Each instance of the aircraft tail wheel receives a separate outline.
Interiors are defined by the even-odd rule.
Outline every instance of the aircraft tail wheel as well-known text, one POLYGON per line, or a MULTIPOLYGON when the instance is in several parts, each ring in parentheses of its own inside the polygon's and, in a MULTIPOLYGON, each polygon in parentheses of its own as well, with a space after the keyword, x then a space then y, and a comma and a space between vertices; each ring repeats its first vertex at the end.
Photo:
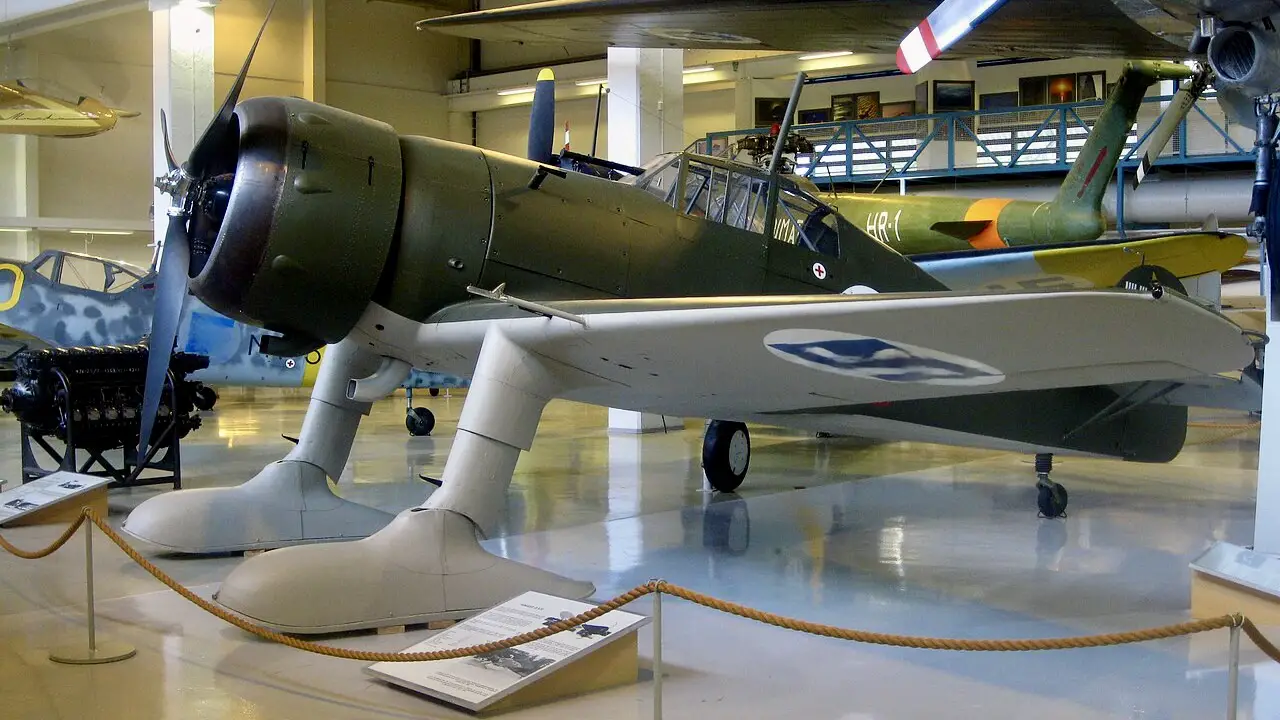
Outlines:
POLYGON ((1049 518, 1056 518, 1065 517, 1069 497, 1066 488, 1061 484, 1050 481, 1046 481, 1038 485, 1038 496, 1037 500, 1039 511, 1042 517, 1049 518))
POLYGON ((411 436, 418 437, 430 435, 435 425, 436 421, 434 415, 429 409, 422 407, 416 407, 407 411, 405 421, 406 428, 411 436))
POLYGON ((745 478, 749 467, 750 453, 750 436, 746 425, 740 422, 711 420, 708 424, 704 437, 702 453, 702 465, 704 474, 712 488, 721 492, 731 492, 737 489, 745 478))

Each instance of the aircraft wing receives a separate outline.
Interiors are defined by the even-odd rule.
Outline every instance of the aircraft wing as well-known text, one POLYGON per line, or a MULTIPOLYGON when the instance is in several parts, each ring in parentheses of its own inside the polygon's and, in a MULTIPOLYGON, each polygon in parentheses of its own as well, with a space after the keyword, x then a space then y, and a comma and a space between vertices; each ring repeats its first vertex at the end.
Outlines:
MULTIPOLYGON (((845 295, 571 301, 550 305, 586 323, 537 315, 504 304, 478 301, 447 308, 422 325, 405 325, 417 337, 406 343, 401 356, 434 371, 470 375, 486 332, 498 331, 547 360, 563 377, 561 397, 608 406, 675 415, 731 419, 846 405, 1013 391, 1184 378, 1235 370, 1253 361, 1253 349, 1234 323, 1171 292, 1157 299, 1147 293, 1109 290, 998 294, 934 293, 911 295, 845 295), (427 356, 416 355, 412 347, 431 348, 427 356)), ((362 338, 388 345, 388 332, 362 338)))
POLYGON ((1140 240, 1108 240, 1052 246, 1021 247, 916 255, 912 260, 951 289, 1018 290, 1054 290, 1116 287, 1128 271, 1144 263, 1164 268, 1180 279, 1212 272, 1224 272, 1244 261, 1248 243, 1242 236, 1219 233, 1184 233, 1140 240))
MULTIPOLYGON (((476 39, 559 44, 578 42, 601 43, 626 47, 724 48, 823 51, 836 50, 895 54, 900 40, 937 6, 936 0, 689 0, 549 0, 429 19, 418 26, 476 39)), ((1142 29, 1110 0, 1038 0, 1007 3, 947 52, 948 57, 1001 56, 1061 56, 1164 57, 1185 54, 1185 45, 1167 42, 1142 29)))
POLYGON ((20 330, 0 324, 0 369, 10 369, 13 365, 13 356, 22 351, 30 349, 42 349, 49 345, 35 336, 20 330))

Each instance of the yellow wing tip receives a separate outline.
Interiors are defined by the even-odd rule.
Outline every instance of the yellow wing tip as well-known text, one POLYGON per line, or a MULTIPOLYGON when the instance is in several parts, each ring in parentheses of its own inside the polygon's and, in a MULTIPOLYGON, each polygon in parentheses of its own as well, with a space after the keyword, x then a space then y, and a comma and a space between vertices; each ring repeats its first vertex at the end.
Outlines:
POLYGON ((553 71, 549 68, 545 68, 539 71, 537 78, 537 82, 550 81, 554 81, 555 77, 553 71))

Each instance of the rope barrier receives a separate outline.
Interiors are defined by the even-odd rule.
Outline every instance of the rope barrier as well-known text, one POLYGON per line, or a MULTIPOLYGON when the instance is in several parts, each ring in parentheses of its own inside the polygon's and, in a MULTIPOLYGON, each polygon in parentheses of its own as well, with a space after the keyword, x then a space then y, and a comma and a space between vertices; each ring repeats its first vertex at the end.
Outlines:
POLYGON ((1183 446, 1191 446, 1211 444, 1232 438, 1260 428, 1260 421, 1245 423, 1187 422, 1188 429, 1210 429, 1219 431, 1205 437, 1190 441, 1185 441, 1183 446))
POLYGON ((1190 635, 1225 628, 1239 627, 1265 655, 1280 663, 1280 651, 1249 619, 1237 614, 1131 631, 1083 636, 1033 639, 980 639, 940 638, 869 632, 810 622, 763 611, 720 599, 660 580, 643 584, 578 615, 539 629, 497 641, 461 648, 428 652, 398 653, 351 650, 303 640, 268 629, 221 608, 195 594, 145 558, 90 508, 86 507, 79 518, 48 547, 34 552, 20 550, 0 536, 0 547, 20 558, 36 559, 48 556, 62 547, 88 519, 131 559, 159 581, 205 611, 259 638, 320 655, 367 662, 419 662, 469 657, 529 643, 587 623, 652 593, 667 594, 710 609, 784 629, 860 643, 919 649, 982 652, 1037 651, 1102 647, 1144 642, 1190 635))

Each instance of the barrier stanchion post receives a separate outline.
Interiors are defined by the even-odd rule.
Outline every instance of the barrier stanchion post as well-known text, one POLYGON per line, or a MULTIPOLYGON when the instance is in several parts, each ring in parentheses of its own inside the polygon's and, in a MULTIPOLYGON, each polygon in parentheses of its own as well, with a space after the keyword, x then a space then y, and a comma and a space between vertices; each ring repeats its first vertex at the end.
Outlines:
POLYGON ((655 585, 655 590, 653 594, 653 673, 654 677, 653 686, 653 714, 654 720, 662 720, 662 701, 663 678, 662 653, 662 593, 660 585, 655 585))
POLYGON ((87 647, 72 645, 52 649, 49 655, 51 661, 66 664, 76 664, 85 665, 110 663, 130 658, 137 652, 133 646, 121 642, 110 640, 98 641, 96 634, 94 590, 93 555, 92 538, 95 524, 85 521, 83 528, 85 539, 87 600, 86 604, 88 640, 87 647))
POLYGON ((1241 627, 1240 623, 1235 623, 1229 629, 1228 691, 1227 720, 1236 720, 1237 716, 1239 677, 1240 641, 1241 627))

